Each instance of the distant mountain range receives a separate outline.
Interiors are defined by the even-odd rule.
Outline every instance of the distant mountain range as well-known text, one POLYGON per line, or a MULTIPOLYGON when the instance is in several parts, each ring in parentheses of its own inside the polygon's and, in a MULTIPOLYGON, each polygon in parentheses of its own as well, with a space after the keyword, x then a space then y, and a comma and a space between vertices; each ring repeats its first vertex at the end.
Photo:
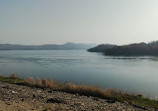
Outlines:
POLYGON ((117 56, 135 56, 150 55, 158 56, 158 41, 152 41, 154 42, 146 43, 142 42, 140 43, 136 43, 125 45, 120 46, 108 44, 102 44, 97 46, 93 48, 88 49, 88 51, 93 52, 102 52, 106 55, 117 56))
POLYGON ((7 44, 0 44, 0 50, 86 50, 92 47, 96 46, 96 44, 91 44, 77 43, 73 43, 69 42, 61 45, 55 44, 36 45, 23 45, 7 44))

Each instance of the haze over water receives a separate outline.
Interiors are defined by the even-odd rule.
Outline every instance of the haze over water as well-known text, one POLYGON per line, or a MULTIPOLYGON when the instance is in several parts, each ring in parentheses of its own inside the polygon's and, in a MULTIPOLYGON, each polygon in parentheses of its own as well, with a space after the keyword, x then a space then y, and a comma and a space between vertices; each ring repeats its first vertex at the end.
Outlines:
POLYGON ((120 56, 106 56, 99 53, 94 53, 88 52, 84 50, 5 50, 0 50, 0 73, 2 74, 9 75, 15 73, 21 77, 31 77, 48 78, 57 80, 61 82, 71 82, 79 84, 83 84, 92 85, 98 86, 102 88, 114 88, 122 90, 136 93, 140 93, 146 96, 158 96, 158 88, 156 84, 158 84, 157 78, 158 78, 157 70, 158 62, 158 58, 151 56, 126 57, 120 56))

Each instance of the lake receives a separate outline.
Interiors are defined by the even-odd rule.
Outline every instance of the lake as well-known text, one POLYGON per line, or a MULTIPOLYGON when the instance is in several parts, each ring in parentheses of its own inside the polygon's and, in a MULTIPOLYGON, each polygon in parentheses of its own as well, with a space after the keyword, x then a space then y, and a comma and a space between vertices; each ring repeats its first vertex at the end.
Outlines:
POLYGON ((154 96, 158 96, 158 58, 151 56, 128 57, 118 56, 105 56, 100 53, 94 53, 88 52, 84 50, 0 50, 0 73, 4 75, 9 75, 15 73, 21 77, 47 78, 56 80, 62 82, 70 82, 80 84, 84 84, 98 86, 102 88, 114 88, 133 93, 140 93, 148 97, 154 96))

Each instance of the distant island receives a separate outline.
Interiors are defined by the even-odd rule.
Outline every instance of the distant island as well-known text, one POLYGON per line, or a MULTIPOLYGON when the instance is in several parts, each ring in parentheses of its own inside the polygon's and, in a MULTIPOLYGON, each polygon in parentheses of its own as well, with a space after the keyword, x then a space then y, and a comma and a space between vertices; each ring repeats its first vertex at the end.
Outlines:
POLYGON ((157 57, 158 53, 158 41, 152 41, 154 42, 147 43, 141 42, 143 43, 136 43, 125 45, 120 46, 116 45, 108 44, 102 44, 97 46, 93 48, 88 49, 89 52, 101 52, 105 54, 105 55, 120 56, 136 56, 151 55, 155 56, 156 55, 157 57))
POLYGON ((0 50, 86 50, 97 45, 93 44, 91 44, 77 43, 79 44, 75 43, 67 42, 69 43, 61 44, 63 45, 53 44, 37 45, 23 45, 7 44, 0 44, 0 50))

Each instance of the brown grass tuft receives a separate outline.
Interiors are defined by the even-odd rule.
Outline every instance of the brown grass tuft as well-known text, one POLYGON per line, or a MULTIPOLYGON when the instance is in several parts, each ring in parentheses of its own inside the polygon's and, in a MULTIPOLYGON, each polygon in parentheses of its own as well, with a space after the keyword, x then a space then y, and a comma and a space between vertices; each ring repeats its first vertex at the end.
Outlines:
POLYGON ((48 79, 44 79, 43 81, 42 79, 42 87, 44 87, 52 89, 56 88, 56 84, 57 86, 56 81, 48 79))
POLYGON ((40 79, 38 78, 34 80, 33 78, 28 78, 24 80, 26 82, 24 83, 30 86, 35 86, 41 88, 47 88, 54 89, 58 86, 57 85, 56 81, 48 79, 40 79))
POLYGON ((33 86, 35 85, 35 82, 33 78, 31 77, 24 79, 24 83, 28 85, 33 86))
POLYGON ((53 80, 47 79, 40 79, 38 78, 34 80, 33 78, 28 78, 26 79, 25 80, 25 84, 30 85, 28 86, 33 86, 41 88, 47 88, 58 91, 62 91, 75 94, 76 93, 81 94, 79 95, 92 96, 102 98, 106 98, 106 99, 111 97, 113 97, 111 96, 116 97, 116 96, 119 97, 123 95, 123 92, 120 91, 120 92, 114 89, 109 89, 105 90, 95 86, 80 85, 72 84, 73 83, 65 84, 60 84, 53 80))
POLYGON ((35 80, 35 85, 38 87, 43 88, 42 81, 42 80, 38 78, 36 79, 35 80))
POLYGON ((117 93, 119 91, 117 91, 113 89, 109 89, 105 90, 98 87, 93 86, 81 85, 69 84, 65 84, 67 85, 63 85, 62 88, 61 86, 59 90, 70 93, 77 93, 81 95, 91 96, 103 98, 108 98, 112 96, 113 95, 117 96, 118 95, 122 95, 122 94, 121 92, 117 93))
POLYGON ((19 79, 20 77, 15 74, 13 74, 9 77, 15 79, 19 79))

